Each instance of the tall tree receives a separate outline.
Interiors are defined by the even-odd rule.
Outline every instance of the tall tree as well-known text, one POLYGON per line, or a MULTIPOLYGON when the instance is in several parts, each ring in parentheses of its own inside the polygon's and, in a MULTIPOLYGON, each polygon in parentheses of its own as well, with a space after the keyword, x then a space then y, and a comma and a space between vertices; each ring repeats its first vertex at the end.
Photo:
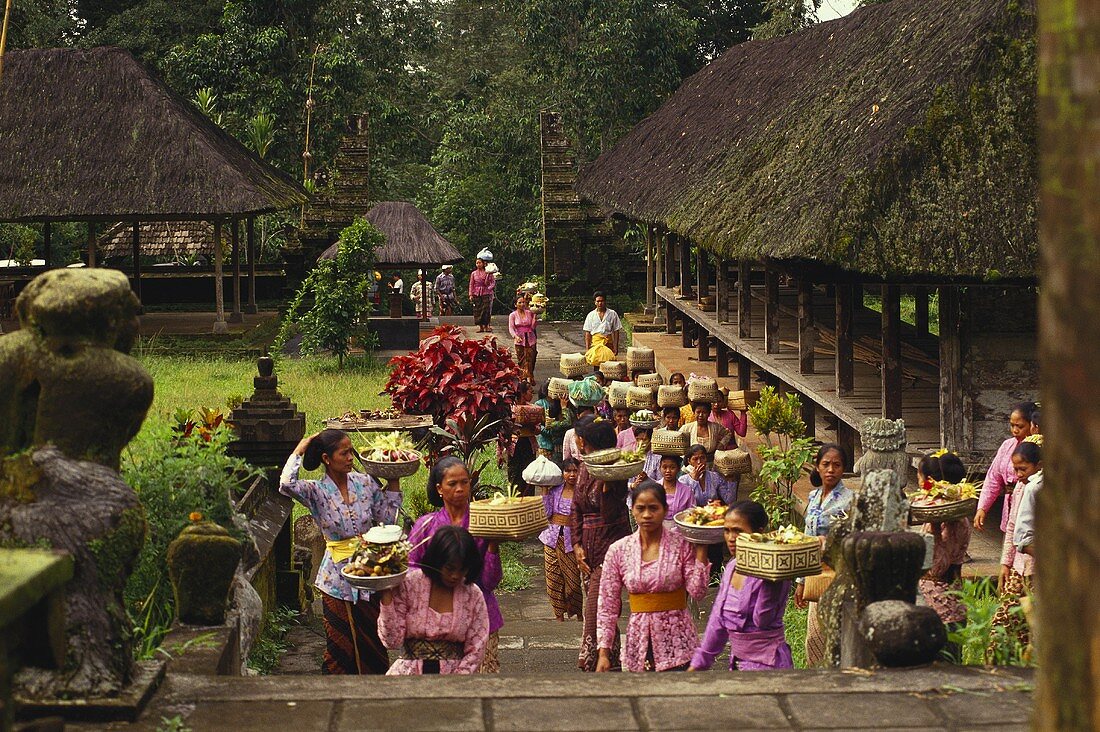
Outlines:
POLYGON ((765 0, 765 13, 767 17, 766 21, 754 29, 753 37, 757 39, 764 39, 782 36, 802 29, 818 22, 817 9, 821 5, 821 0, 765 0))
POLYGON ((1036 728, 1054 730, 1100 730, 1100 596, 1095 587, 1100 571, 1100 545, 1095 528, 1100 524, 1100 423, 1097 416, 1100 388, 1095 364, 1100 360, 1100 223, 1096 205, 1100 197, 1100 148, 1095 141, 1100 122, 1100 0, 1040 0, 1038 7, 1040 50, 1039 104, 1042 195, 1040 229, 1042 284, 1040 299, 1040 348, 1042 371, 1045 488, 1038 497, 1036 554, 1044 575, 1038 585, 1038 622, 1039 684, 1033 720, 1036 728))

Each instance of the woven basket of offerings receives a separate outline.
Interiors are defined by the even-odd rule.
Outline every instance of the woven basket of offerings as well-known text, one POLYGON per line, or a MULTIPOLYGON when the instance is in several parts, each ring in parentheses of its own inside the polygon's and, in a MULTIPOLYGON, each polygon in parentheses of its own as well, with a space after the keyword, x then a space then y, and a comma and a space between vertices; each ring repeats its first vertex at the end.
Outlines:
POLYGON ((632 409, 655 409, 655 399, 654 390, 650 388, 637 386, 629 386, 627 393, 627 408, 632 409))
POLYGON ((699 377, 689 381, 687 392, 689 402, 702 402, 712 404, 718 401, 719 395, 718 386, 716 381, 708 377, 699 377))
POLYGON ((737 572, 769 580, 781 580, 820 574, 822 570, 821 557, 821 543, 817 537, 807 536, 790 525, 769 533, 742 534, 738 539, 736 549, 737 572))
POLYGON ((567 397, 569 388, 572 382, 570 379, 556 377, 552 377, 549 382, 548 389, 548 396, 553 399, 559 399, 567 397))
POLYGON ((975 484, 967 482, 952 484, 945 481, 933 481, 929 480, 917 491, 909 496, 910 501, 909 520, 910 525, 917 525, 932 522, 942 522, 965 518, 972 518, 976 513, 978 507, 977 488, 975 484))
POLYGON ((760 392, 757 390, 740 390, 738 391, 730 391, 728 395, 727 408, 738 411, 745 411, 759 400, 760 392))
POLYGON ((590 366, 586 363, 584 355, 579 353, 573 353, 571 354, 562 354, 560 357, 559 367, 562 374, 568 378, 575 378, 583 375, 590 370, 590 366))
POLYGON ((662 408, 669 407, 680 407, 684 406, 688 403, 687 392, 681 385, 663 385, 658 387, 657 394, 657 398, 658 406, 662 408))
POLYGON ((628 372, 626 363, 622 361, 607 361, 600 364, 599 371, 610 379, 624 381, 628 378, 628 372))
POLYGON ((656 429, 653 434, 651 440, 651 450, 659 455, 670 456, 683 457, 689 447, 688 436, 676 430, 662 429, 656 429))
POLYGON ((638 386, 656 389, 662 385, 662 380, 659 374, 655 373, 643 373, 637 375, 636 380, 637 387, 638 386))
POLYGON ((614 409, 624 409, 628 408, 628 391, 632 386, 631 382, 625 381, 613 381, 608 388, 608 403, 614 409))
POLYGON ((651 348, 643 347, 636 347, 632 346, 627 348, 627 356, 626 360, 627 366, 630 371, 651 371, 655 370, 655 356, 654 352, 651 348))
POLYGON ((376 436, 358 455, 366 474, 389 480, 409 477, 418 471, 422 462, 422 455, 413 449, 414 445, 405 435, 397 431, 376 436))
POLYGON ((674 517, 674 522, 679 527, 681 535, 690 543, 710 545, 724 543, 724 515, 727 507, 719 505, 708 505, 689 509, 679 512, 674 517))
POLYGON ((715 451, 714 466, 715 470, 725 477, 732 478, 752 471, 752 464, 751 453, 743 448, 736 448, 732 450, 715 451))
POLYGON ((511 493, 502 493, 498 492, 492 498, 470 502, 469 532, 474 536, 495 541, 521 541, 537 535, 547 527, 547 520, 542 496, 521 497, 511 493))
POLYGON ((513 416, 513 421, 518 425, 534 427, 543 424, 545 420, 545 411, 543 407, 537 405, 527 404, 521 405, 514 405, 512 410, 513 416))

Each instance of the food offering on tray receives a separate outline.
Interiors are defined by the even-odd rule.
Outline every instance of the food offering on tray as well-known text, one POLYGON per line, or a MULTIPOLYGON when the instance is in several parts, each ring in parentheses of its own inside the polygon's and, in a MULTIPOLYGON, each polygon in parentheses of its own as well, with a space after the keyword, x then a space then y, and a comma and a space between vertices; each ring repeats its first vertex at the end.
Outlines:
POLYGON ((822 570, 821 559, 822 546, 819 538, 805 534, 794 526, 787 525, 768 533, 741 534, 738 538, 736 548, 737 569, 739 573, 770 580, 779 580, 820 574, 822 570))
POLYGON ((727 507, 720 503, 714 502, 704 506, 691 508, 680 512, 673 517, 675 523, 681 535, 690 542, 698 544, 718 544, 724 542, 724 515, 727 507))
POLYGON ((724 517, 726 510, 726 506, 716 503, 699 507, 691 508, 677 516, 684 523, 700 526, 711 527, 720 527, 724 525, 724 517))
POLYGON ((395 432, 384 433, 373 438, 360 453, 360 458, 368 474, 386 478, 395 478, 406 477, 415 473, 420 468, 421 456, 410 439, 401 432, 395 432))
MULTIPOLYGON (((365 409, 359 411, 358 418, 365 420, 392 420, 401 417, 402 413, 395 409, 389 408, 390 409, 378 410, 365 409)), ((345 416, 346 419, 352 413, 348 413, 345 416)))
POLYGON ((391 588, 401 583, 408 568, 408 558, 411 547, 399 526, 390 525, 374 527, 360 537, 356 548, 351 558, 341 571, 350 584, 360 589, 379 590, 391 588))
POLYGON ((631 414, 629 421, 632 426, 651 429, 657 426, 660 422, 656 413, 649 409, 640 409, 631 414))
POLYGON ((644 465, 645 451, 640 449, 627 451, 612 448, 583 455, 582 459, 586 464, 589 474, 598 479, 609 481, 621 481, 628 480, 641 473, 644 465))
POLYGON ((920 489, 910 495, 910 524, 916 524, 935 521, 947 521, 963 518, 969 518, 975 515, 978 503, 978 489, 976 485, 966 481, 955 484, 944 481, 926 480, 920 489))

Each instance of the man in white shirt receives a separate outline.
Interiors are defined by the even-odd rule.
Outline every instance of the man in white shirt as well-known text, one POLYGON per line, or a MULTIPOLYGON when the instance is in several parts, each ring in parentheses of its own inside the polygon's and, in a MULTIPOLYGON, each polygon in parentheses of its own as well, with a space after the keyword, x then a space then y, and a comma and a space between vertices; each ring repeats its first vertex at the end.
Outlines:
POLYGON ((597 366, 601 363, 614 359, 619 350, 621 333, 623 329, 621 321, 618 315, 614 310, 607 308, 604 292, 597 291, 594 295, 595 309, 586 316, 583 327, 585 335, 586 353, 586 361, 593 366, 597 366))
POLYGON ((391 292, 401 295, 403 292, 404 284, 402 279, 398 273, 393 273, 390 288, 391 286, 391 292))

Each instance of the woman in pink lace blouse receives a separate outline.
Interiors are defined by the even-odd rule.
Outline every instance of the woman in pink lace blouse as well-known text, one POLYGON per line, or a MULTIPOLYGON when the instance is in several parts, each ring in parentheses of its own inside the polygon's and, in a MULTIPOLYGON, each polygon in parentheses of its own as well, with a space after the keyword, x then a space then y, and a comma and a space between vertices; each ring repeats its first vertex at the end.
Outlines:
POLYGON ((403 584, 395 589, 381 592, 381 609, 379 621, 379 635, 387 648, 401 651, 401 655, 388 671, 386 675, 472 674, 478 671, 485 654, 489 624, 484 595, 475 583, 481 572, 482 558, 474 539, 467 530, 456 526, 443 526, 433 535, 419 567, 410 569, 403 584))
POLYGON ((663 528, 668 506, 663 486, 647 479, 632 490, 632 510, 638 529, 635 533, 615 542, 606 553, 599 590, 597 625, 599 656, 596 669, 600 673, 612 669, 611 649, 617 628, 623 587, 628 590, 631 611, 621 655, 622 668, 631 672, 686 670, 699 640, 687 604, 688 595, 697 600, 705 596, 710 567, 704 545, 693 546, 679 535, 663 528))
POLYGON ((1015 406, 1009 417, 1011 437, 1005 440, 998 450, 986 474, 979 500, 979 506, 973 521, 974 529, 983 530, 985 517, 1001 494, 1005 495, 1000 528, 1004 532, 1011 513, 1013 492, 1017 479, 1013 466, 1012 455, 1017 446, 1032 433, 1031 415, 1038 409, 1034 402, 1024 402, 1015 406))

